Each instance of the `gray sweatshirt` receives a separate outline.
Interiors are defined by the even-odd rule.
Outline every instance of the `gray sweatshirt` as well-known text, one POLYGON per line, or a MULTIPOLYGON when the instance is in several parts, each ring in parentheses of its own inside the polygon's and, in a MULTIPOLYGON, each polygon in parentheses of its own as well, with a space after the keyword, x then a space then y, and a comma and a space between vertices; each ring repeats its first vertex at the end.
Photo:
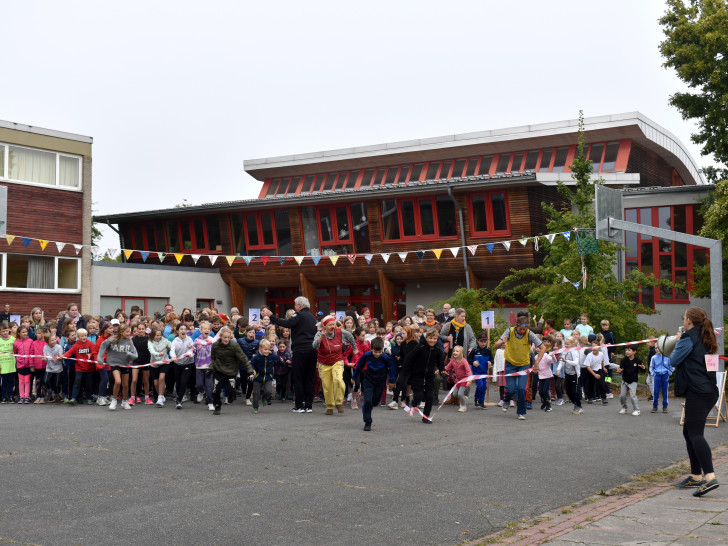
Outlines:
MULTIPOLYGON (((174 359, 189 352, 192 353, 193 346, 193 342, 190 336, 185 336, 184 340, 179 337, 175 337, 170 348, 170 357, 174 359)), ((186 365, 194 363, 194 356, 185 356, 176 361, 176 364, 181 365, 186 365)))
POLYGON ((102 342, 97 359, 100 363, 104 361, 104 355, 106 355, 106 362, 109 366, 128 367, 138 356, 137 350, 130 339, 122 339, 116 342, 115 337, 111 337, 102 342))
POLYGON ((46 358, 46 373, 60 373, 63 368, 61 357, 63 353, 61 346, 58 343, 52 347, 46 344, 43 349, 43 354, 46 358))

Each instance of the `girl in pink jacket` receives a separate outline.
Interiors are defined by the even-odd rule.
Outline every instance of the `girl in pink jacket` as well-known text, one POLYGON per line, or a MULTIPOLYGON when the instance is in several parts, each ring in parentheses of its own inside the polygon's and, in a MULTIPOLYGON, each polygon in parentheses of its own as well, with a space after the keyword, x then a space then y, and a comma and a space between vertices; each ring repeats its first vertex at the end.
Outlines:
MULTIPOLYGON (((444 369, 449 372, 452 370, 455 375, 456 383, 472 375, 472 370, 465 356, 463 347, 458 345, 453 348, 452 355, 449 362, 444 369)), ((466 401, 466 397, 469 393, 469 389, 471 381, 460 385, 456 388, 455 393, 459 401, 460 406, 457 412, 464 412, 467 410, 466 401)))
POLYGON ((18 337, 13 346, 13 351, 16 356, 16 366, 19 377, 19 404, 30 404, 30 392, 31 380, 33 376, 33 371, 31 359, 33 340, 28 337, 29 328, 24 325, 18 328, 18 337))

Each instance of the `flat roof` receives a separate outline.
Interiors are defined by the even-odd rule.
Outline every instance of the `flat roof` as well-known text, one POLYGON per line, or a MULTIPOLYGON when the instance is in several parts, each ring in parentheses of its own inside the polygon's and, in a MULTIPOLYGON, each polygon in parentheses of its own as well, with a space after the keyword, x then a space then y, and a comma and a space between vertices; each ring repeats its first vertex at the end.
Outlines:
POLYGON ((0 120, 0 128, 4 128, 42 135, 91 144, 93 143, 93 137, 39 127, 22 124, 8 121, 0 120))
MULTIPOLYGON (((543 147, 545 140, 551 145, 572 144, 578 131, 579 119, 571 119, 562 121, 419 139, 264 158, 244 160, 244 168, 247 173, 259 180, 291 174, 308 174, 343 168, 342 163, 349 163, 348 168, 378 166, 391 162, 445 159, 432 152, 452 151, 449 155, 456 157, 459 150, 464 156, 475 151, 471 148, 485 148, 493 152, 543 147)), ((676 168, 687 184, 706 184, 697 165, 681 142, 670 132, 639 112, 629 112, 620 114, 584 118, 584 129, 588 141, 629 138, 662 155, 676 168)))

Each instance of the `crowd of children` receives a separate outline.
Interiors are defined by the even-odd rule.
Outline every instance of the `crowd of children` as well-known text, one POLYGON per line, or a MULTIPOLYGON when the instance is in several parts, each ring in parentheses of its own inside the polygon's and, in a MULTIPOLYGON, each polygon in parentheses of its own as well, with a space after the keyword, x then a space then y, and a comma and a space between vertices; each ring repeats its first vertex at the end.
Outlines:
MULTIPOLYGON (((122 310, 105 317, 82 316, 74 303, 55 320, 47 321, 39 307, 17 322, 0 321, 0 400, 5 404, 93 404, 129 410, 137 404, 162 407, 171 395, 178 410, 187 402, 204 405, 218 416, 222 406, 242 396, 255 414, 275 400, 291 400, 292 359, 289 330, 271 325, 265 316, 254 326, 234 308, 229 317, 212 309, 145 316, 134 308, 128 317, 122 310)), ((486 331, 473 336, 471 327, 453 320, 457 310, 448 308, 441 316, 420 306, 414 316, 382 324, 365 309, 337 322, 336 326, 349 332, 354 341, 344 346, 344 402, 356 410, 361 404, 366 430, 371 430, 373 406, 382 405, 394 409, 419 406, 424 416, 422 421, 430 424, 433 404, 439 404, 442 390, 450 391, 460 413, 467 411, 473 375, 488 375, 498 389, 493 397, 505 412, 514 402, 507 394, 504 348, 492 353, 486 331)), ((601 322, 601 332, 595 333, 584 314, 575 326, 566 318, 558 331, 553 320, 537 321, 524 312, 518 315, 526 319, 543 347, 530 343, 530 373, 527 379, 526 409, 532 409, 532 400, 538 395, 545 413, 565 403, 564 392, 576 415, 583 413, 582 400, 589 404, 613 398, 609 378, 614 370, 622 375, 619 414, 627 413, 627 394, 631 397, 632 415, 640 415, 636 389, 639 370, 649 371, 648 383, 654 384, 653 413, 658 411, 659 396, 666 413, 668 379, 672 371, 671 362, 651 345, 648 366, 638 358, 634 346, 626 347, 620 364, 614 362, 614 348, 601 347, 616 341, 607 319, 601 322)), ((475 379, 474 408, 486 409, 487 378, 475 379)), ((322 385, 317 377, 316 400, 321 400, 322 385)))

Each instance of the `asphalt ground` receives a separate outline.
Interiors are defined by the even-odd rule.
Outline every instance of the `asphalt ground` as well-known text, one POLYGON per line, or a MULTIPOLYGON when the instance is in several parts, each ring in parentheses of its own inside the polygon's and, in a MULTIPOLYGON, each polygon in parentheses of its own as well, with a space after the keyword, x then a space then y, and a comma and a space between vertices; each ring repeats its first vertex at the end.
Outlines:
MULTIPOLYGON (((457 413, 456 406, 445 406, 429 426, 399 410, 375 407, 373 431, 364 433, 361 412, 347 408, 345 413, 326 417, 324 404, 315 404, 312 414, 291 414, 292 403, 275 401, 256 415, 239 400, 223 407, 222 416, 213 416, 204 404, 185 403, 182 409, 137 406, 129 411, 92 406, 0 405, 2 492, 0 516, 0 543, 41 544, 190 544, 194 543, 245 544, 454 544, 488 535, 521 518, 534 516, 630 481, 628 477, 671 464, 687 456, 678 422, 680 405, 673 400, 669 414, 649 414, 650 404, 642 399, 642 416, 618 415, 619 403, 613 398, 608 405, 585 405, 584 415, 571 415, 571 405, 556 406, 551 413, 531 409, 526 421, 517 421, 514 407, 504 414, 498 407, 457 413)), ((727 427, 707 429, 706 436, 712 446, 725 441, 727 427)))

